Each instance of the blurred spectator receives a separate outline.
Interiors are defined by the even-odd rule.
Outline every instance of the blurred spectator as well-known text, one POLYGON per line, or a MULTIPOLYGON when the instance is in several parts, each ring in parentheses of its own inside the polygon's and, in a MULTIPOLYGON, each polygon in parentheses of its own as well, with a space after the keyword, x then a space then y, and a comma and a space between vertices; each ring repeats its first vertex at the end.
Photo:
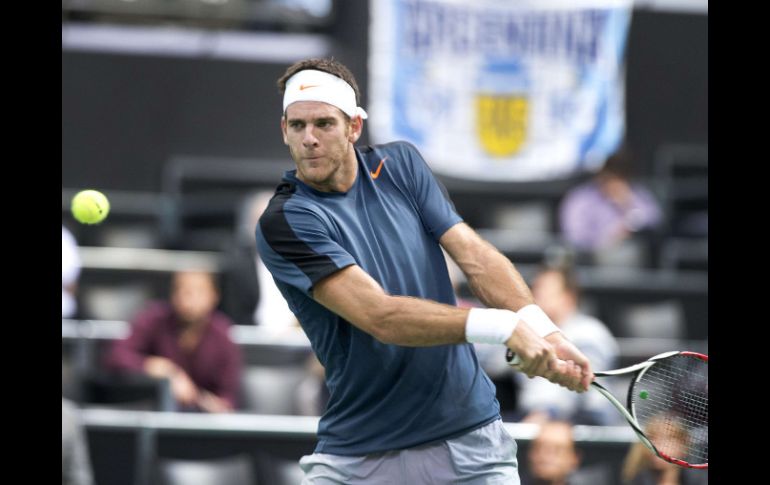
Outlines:
MULTIPOLYGON (((622 476, 623 485, 705 485, 709 482, 707 470, 688 469, 667 462, 656 456, 640 441, 632 445, 623 463, 622 476)), ((687 431, 673 419, 653 419, 647 424, 645 431, 651 442, 662 452, 674 457, 683 457, 689 439, 687 431)))
POLYGON ((62 224, 62 318, 73 318, 76 314, 77 310, 76 295, 77 283, 81 269, 81 262, 76 241, 74 237, 66 227, 62 224))
POLYGON ((529 465, 528 473, 522 476, 522 485, 575 485, 573 477, 580 464, 580 458, 575 448, 572 427, 570 423, 562 421, 551 421, 542 423, 538 434, 532 442, 527 456, 529 465))
MULTIPOLYGON (((615 368, 619 357, 619 347, 615 339, 603 323, 596 319, 579 311, 579 289, 577 281, 571 270, 566 267, 542 268, 535 277, 531 286, 534 300, 561 330, 566 337, 578 347, 589 359, 593 368, 597 370, 609 370, 615 368)), ((618 423, 621 419, 612 405, 598 393, 593 391, 579 394, 555 385, 540 377, 529 379, 522 373, 514 373, 519 383, 519 411, 525 422, 542 422, 552 419, 561 419, 570 421, 576 424, 603 425, 618 423)))
POLYGON ((228 252, 223 273, 223 288, 222 309, 238 324, 256 324, 266 327, 281 328, 298 325, 297 320, 275 284, 271 275, 257 254, 255 237, 256 225, 273 194, 273 191, 261 191, 247 197, 240 207, 232 249, 228 252))
POLYGON ((581 457, 574 440, 572 423, 564 421, 549 421, 541 424, 539 433, 531 443, 527 457, 529 466, 526 473, 522 475, 522 485, 597 485, 610 483, 610 469, 605 465, 596 465, 589 467, 581 467, 581 457))
POLYGON ((80 420, 78 408, 70 401, 62 398, 62 485, 93 485, 93 480, 87 438, 80 420))
POLYGON ((170 380, 172 392, 182 410, 210 412, 225 412, 234 410, 239 392, 242 367, 241 349, 230 339, 229 333, 232 322, 225 314, 215 310, 219 297, 213 277, 209 272, 179 272, 174 275, 170 302, 154 302, 136 316, 129 337, 115 342, 106 360, 108 370, 123 372, 139 372, 157 378, 166 378, 170 380))
POLYGON ((578 249, 588 251, 602 250, 615 246, 636 234, 648 233, 659 227, 662 221, 662 212, 658 202, 649 189, 639 184, 632 182, 629 176, 629 162, 624 152, 618 152, 607 160, 603 168, 589 181, 570 190, 563 199, 560 208, 560 222, 562 235, 566 241, 578 249))

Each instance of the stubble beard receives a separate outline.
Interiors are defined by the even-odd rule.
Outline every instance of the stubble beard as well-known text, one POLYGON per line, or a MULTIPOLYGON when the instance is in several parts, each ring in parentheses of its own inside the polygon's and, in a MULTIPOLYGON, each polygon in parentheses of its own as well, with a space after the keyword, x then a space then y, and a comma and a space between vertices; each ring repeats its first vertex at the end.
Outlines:
POLYGON ((329 189, 336 183, 336 177, 340 172, 344 164, 344 157, 347 155, 346 146, 343 146, 339 156, 335 157, 328 153, 322 157, 326 160, 321 174, 318 169, 307 170, 302 161, 304 158, 301 153, 297 153, 294 149, 290 147, 290 152, 295 163, 298 168, 297 173, 299 179, 315 188, 329 189))

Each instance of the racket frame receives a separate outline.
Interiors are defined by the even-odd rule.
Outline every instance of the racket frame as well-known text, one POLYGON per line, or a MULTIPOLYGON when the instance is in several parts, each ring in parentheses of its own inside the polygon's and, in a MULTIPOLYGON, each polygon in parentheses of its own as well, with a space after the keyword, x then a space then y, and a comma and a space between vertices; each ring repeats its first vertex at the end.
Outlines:
MULTIPOLYGON (((643 362, 619 369, 593 372, 596 377, 607 377, 634 374, 633 382, 629 384, 627 398, 627 406, 622 403, 606 388, 601 384, 595 381, 590 382, 592 387, 610 401, 626 420, 642 443, 660 458, 666 461, 685 468, 708 469, 708 463, 702 464, 691 464, 682 460, 671 457, 657 449, 645 434, 637 420, 633 400, 633 391, 635 386, 649 369, 659 361, 678 355, 693 357, 708 362, 708 355, 687 351, 669 351, 654 356, 643 362)), ((521 360, 511 350, 507 348, 506 361, 515 368, 521 360)))

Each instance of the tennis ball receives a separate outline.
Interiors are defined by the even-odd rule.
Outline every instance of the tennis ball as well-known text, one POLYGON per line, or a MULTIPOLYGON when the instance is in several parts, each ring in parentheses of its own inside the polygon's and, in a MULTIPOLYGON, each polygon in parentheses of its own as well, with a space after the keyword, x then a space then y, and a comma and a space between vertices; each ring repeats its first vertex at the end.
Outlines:
POLYGON ((648 391, 644 390, 639 393, 639 397, 642 399, 647 399, 649 395, 648 391))
POLYGON ((71 203, 71 211, 75 219, 84 224, 97 224, 104 220, 108 215, 110 208, 109 202, 105 195, 98 191, 94 190, 83 190, 74 196, 71 203))

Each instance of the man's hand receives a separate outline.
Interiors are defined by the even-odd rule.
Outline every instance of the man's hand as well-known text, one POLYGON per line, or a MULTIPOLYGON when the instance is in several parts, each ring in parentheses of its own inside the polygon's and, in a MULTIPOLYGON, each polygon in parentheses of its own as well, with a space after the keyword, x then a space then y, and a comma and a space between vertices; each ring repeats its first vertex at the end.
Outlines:
POLYGON ((565 361, 572 362, 578 367, 581 373, 580 381, 578 387, 568 387, 578 392, 584 392, 588 390, 590 384, 594 379, 594 375, 589 361, 586 356, 575 347, 570 341, 565 338, 561 332, 553 332, 545 337, 545 340, 552 344, 558 358, 565 361))
POLYGON ((174 396, 178 402, 185 406, 190 406, 196 404, 199 399, 199 391, 197 387, 188 375, 183 370, 179 369, 171 378, 171 389, 174 396))
POLYGON ((193 405, 198 398, 198 389, 189 376, 171 360, 163 357, 152 356, 145 359, 144 365, 144 369, 147 374, 156 378, 166 378, 170 381, 172 393, 177 401, 186 406, 193 405))
MULTIPOLYGON (((588 388, 581 385, 584 379, 581 367, 571 358, 565 359, 560 358, 556 347, 546 339, 537 336, 524 321, 520 321, 506 344, 521 360, 521 364, 517 367, 529 377, 541 376, 554 383, 575 391, 581 392, 588 388)), ((588 360, 572 346, 571 350, 559 340, 553 339, 559 346, 559 350, 566 356, 575 356, 582 362, 588 360)))
POLYGON ((163 357, 151 356, 144 359, 144 370, 149 376, 157 378, 169 378, 176 372, 177 366, 169 359, 163 357))
POLYGON ((206 390, 201 390, 197 402, 198 407, 203 411, 211 413, 220 413, 231 412, 233 409, 227 401, 206 390))
POLYGON ((520 357, 522 363, 517 367, 531 378, 537 376, 544 377, 550 381, 576 391, 581 379, 581 370, 572 362, 559 359, 553 345, 545 339, 539 337, 525 322, 520 321, 506 345, 520 357))
POLYGON ((517 368, 531 378, 537 376, 544 376, 555 363, 551 363, 556 360, 556 355, 552 345, 548 342, 536 335, 525 322, 519 321, 513 333, 505 344, 522 360, 517 368))

